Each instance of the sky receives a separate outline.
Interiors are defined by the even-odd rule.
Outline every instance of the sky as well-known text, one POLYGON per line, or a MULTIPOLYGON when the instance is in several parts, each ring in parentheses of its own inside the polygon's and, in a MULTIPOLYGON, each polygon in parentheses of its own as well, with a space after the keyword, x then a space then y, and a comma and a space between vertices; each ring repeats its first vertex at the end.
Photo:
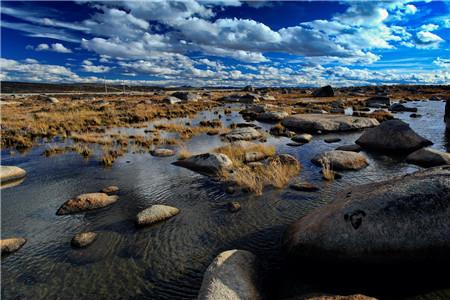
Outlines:
POLYGON ((381 1, 284 1, 280 2, 228 0, 142 1, 1 1, 1 37, 0 80, 8 81, 79 83, 83 82, 167 86, 290 86, 297 87, 330 85, 343 86, 397 84, 450 84, 450 1, 407 1, 403 0, 381 1))

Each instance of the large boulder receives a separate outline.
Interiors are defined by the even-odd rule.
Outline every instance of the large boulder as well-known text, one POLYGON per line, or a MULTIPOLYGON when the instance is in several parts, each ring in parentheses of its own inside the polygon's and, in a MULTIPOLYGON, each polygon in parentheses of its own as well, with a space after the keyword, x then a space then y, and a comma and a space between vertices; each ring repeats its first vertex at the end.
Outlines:
POLYGON ((136 225, 141 226, 150 225, 155 223, 172 217, 176 215, 181 211, 177 208, 165 205, 153 205, 150 207, 145 209, 137 214, 136 219, 136 225))
POLYGON ((418 149, 432 144, 432 142, 422 137, 412 130, 408 124, 400 120, 389 120, 384 122, 379 126, 375 128, 366 129, 358 140, 356 140, 356 143, 366 149, 387 152, 408 153, 418 149))
POLYGON ((14 252, 18 250, 26 243, 26 239, 24 238, 19 237, 15 237, 13 238, 1 239, 0 241, 1 255, 9 254, 14 252))
POLYGON ((118 200, 118 195, 109 195, 105 193, 85 193, 87 194, 82 194, 73 199, 67 201, 57 210, 57 215, 61 215, 82 212, 82 211, 91 210, 108 206, 114 203, 118 200))
POLYGON ((250 300, 258 300, 263 298, 258 290, 257 261, 256 256, 250 252, 242 250, 230 250, 220 253, 209 266, 204 275, 202 284, 198 296, 198 300, 250 300))
POLYGON ((339 263, 381 263, 388 264, 392 263, 437 262, 450 262, 450 238, 450 166, 443 166, 423 170, 381 182, 352 187, 337 194, 334 201, 311 212, 290 226, 286 233, 284 242, 292 262, 311 261, 339 263))
POLYGON ((197 102, 200 98, 200 96, 198 94, 190 92, 183 92, 179 91, 181 92, 176 92, 171 95, 173 97, 175 97, 185 102, 197 102))
POLYGON ((334 96, 334 92, 333 88, 329 85, 322 87, 314 91, 312 95, 315 97, 332 97, 334 96))
POLYGON ((390 105, 390 98, 386 96, 373 96, 375 97, 371 97, 365 100, 367 106, 370 107, 377 107, 375 108, 382 107, 389 107, 390 105))
POLYGON ((185 159, 179 160, 172 164, 183 167, 203 174, 210 175, 215 175, 223 171, 227 170, 231 168, 233 164, 231 160, 225 154, 217 153, 203 153, 205 154, 194 155, 189 157, 185 159))
POLYGON ((406 159, 407 162, 426 167, 429 167, 450 164, 450 153, 443 152, 435 149, 429 148, 422 148, 408 155, 406 159))
POLYGON ((262 137, 262 133, 255 129, 256 128, 248 127, 244 127, 240 128, 236 128, 232 130, 227 134, 224 137, 230 141, 245 140, 253 140, 258 139, 262 137))
POLYGON ((321 154, 316 155, 312 160, 313 164, 320 165, 323 159, 327 159, 330 163, 332 169, 341 170, 357 170, 361 169, 365 167, 369 164, 365 156, 361 154, 356 152, 337 150, 331 150, 333 151, 328 151, 321 154))
POLYGON ((0 165, 0 183, 4 183, 18 180, 24 178, 26 175, 26 171, 18 167, 14 166, 8 166, 0 165))
POLYGON ((450 97, 446 99, 445 113, 444 120, 446 124, 447 129, 449 129, 450 131, 450 97))
POLYGON ((317 131, 329 132, 338 131, 348 131, 361 129, 371 127, 378 126, 379 122, 375 119, 369 118, 340 115, 320 114, 297 114, 286 118, 282 121, 282 125, 295 130, 312 132, 317 131))

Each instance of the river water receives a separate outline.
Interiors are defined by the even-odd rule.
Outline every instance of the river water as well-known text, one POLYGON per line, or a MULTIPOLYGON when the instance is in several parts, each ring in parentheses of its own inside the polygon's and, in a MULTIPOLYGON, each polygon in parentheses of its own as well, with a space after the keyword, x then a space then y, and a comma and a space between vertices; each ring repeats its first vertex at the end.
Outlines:
MULTIPOLYGON (((330 183, 321 180, 320 169, 309 161, 315 154, 354 142, 362 132, 315 136, 311 143, 298 147, 288 147, 289 138, 268 137, 268 143, 275 145, 278 153, 289 153, 298 158, 303 166, 299 177, 320 186, 320 192, 312 193, 293 191, 288 188, 280 190, 268 188, 262 196, 246 194, 227 195, 224 191, 224 186, 189 170, 172 165, 175 157, 163 158, 153 157, 149 154, 129 153, 117 160, 111 168, 100 167, 97 156, 87 161, 74 152, 45 158, 41 154, 46 146, 35 147, 25 155, 10 155, 8 151, 2 151, 1 164, 19 166, 29 173, 21 185, 1 190, 1 224, 3 238, 22 235, 29 241, 17 252, 2 259, 2 299, 192 299, 196 297, 204 271, 215 256, 222 251, 235 248, 250 250, 261 259, 264 271, 275 268, 280 260, 280 242, 286 226, 316 207, 332 200, 337 191, 352 185, 384 180, 397 175, 415 171, 418 167, 386 156, 367 153, 370 164, 367 168, 356 172, 342 172, 343 178, 330 183), (75 215, 58 216, 54 213, 64 201, 82 193, 97 191, 109 185, 118 185, 120 189, 118 202, 107 208, 75 215), (150 227, 136 229, 133 218, 141 210, 155 203, 178 207, 182 212, 175 217, 150 227), (94 231, 98 233, 97 240, 86 249, 76 250, 70 246, 71 237, 81 231, 94 231), (242 210, 233 214, 228 212, 226 205, 230 201, 240 201, 242 210), (340 143, 326 144, 323 139, 336 136, 342 139, 340 143)), ((406 105, 418 107, 421 118, 409 118, 410 113, 397 113, 397 117, 408 122, 415 131, 434 142, 433 148, 449 151, 449 142, 445 135, 445 125, 443 121, 444 102, 411 102, 406 105)), ((188 149, 195 153, 205 152, 222 144, 218 136, 203 135, 195 137, 186 143, 188 149)), ((236 111, 231 116, 222 118, 225 124, 244 121, 236 111)), ((217 117, 211 112, 200 112, 192 123, 217 117)), ((267 271, 265 287, 269 287, 273 281, 267 271)), ((271 125, 255 122, 268 130, 271 125)), ((187 119, 170 120, 184 123, 187 119)))

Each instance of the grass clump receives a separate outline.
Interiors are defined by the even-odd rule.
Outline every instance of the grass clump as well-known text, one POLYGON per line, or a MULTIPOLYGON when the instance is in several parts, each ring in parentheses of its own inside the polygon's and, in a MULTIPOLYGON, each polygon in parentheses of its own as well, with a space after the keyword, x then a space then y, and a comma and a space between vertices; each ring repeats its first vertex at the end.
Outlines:
POLYGON ((246 154, 253 152, 260 153, 262 157, 269 157, 275 155, 275 146, 271 145, 260 144, 248 143, 239 144, 235 142, 234 144, 230 144, 214 149, 214 152, 219 153, 225 154, 232 161, 234 166, 237 167, 242 166, 246 159, 246 154))
POLYGON ((333 181, 335 178, 335 173, 332 169, 331 163, 329 159, 326 157, 324 157, 320 159, 319 162, 322 168, 322 175, 325 180, 329 181, 333 181))

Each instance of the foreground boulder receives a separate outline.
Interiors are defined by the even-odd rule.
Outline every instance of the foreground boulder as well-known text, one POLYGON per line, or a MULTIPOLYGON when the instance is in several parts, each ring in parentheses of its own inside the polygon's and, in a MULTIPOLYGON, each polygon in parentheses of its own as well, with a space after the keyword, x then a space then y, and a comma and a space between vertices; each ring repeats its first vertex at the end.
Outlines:
POLYGON ((429 148, 422 148, 408 155, 406 159, 407 162, 415 164, 422 166, 427 167, 437 166, 450 164, 450 153, 443 152, 435 149, 429 148))
POLYGON ((26 175, 26 171, 18 167, 14 166, 8 166, 0 165, 0 183, 4 183, 13 181, 21 179, 25 177, 26 175))
POLYGON ((152 206, 138 213, 136 217, 136 225, 141 226, 150 225, 155 223, 169 218, 178 214, 181 211, 177 208, 165 205, 152 205, 152 206))
POLYGON ((227 134, 224 137, 230 141, 245 140, 251 140, 258 139, 262 137, 262 133, 255 129, 256 128, 248 127, 244 127, 240 128, 236 128, 232 130, 227 134))
POLYGON ((194 155, 189 157, 185 159, 179 160, 173 163, 175 165, 187 168, 188 169, 208 175, 215 175, 223 171, 231 168, 233 164, 231 160, 225 154, 211 153, 203 153, 205 154, 194 155))
POLYGON ((257 257, 250 252, 242 250, 230 250, 220 253, 209 266, 204 275, 202 284, 198 296, 198 300, 215 300, 219 299, 230 300, 257 300, 262 299, 257 287, 257 257))
POLYGON ((371 127, 378 126, 379 122, 375 119, 371 118, 358 117, 341 115, 317 114, 298 114, 286 118, 282 121, 282 125, 289 128, 300 131, 314 132, 317 131, 333 132, 338 131, 348 131, 361 129, 371 127))
POLYGON ((334 96, 334 92, 333 88, 329 85, 322 87, 314 91, 312 95, 315 97, 332 97, 334 96))
POLYGON ((1 255, 9 254, 14 252, 18 250, 26 243, 26 239, 19 237, 14 238, 2 239, 0 241, 1 255))
POLYGON ((332 169, 341 170, 357 170, 361 169, 365 167, 369 164, 365 156, 361 154, 356 152, 337 150, 332 150, 334 151, 329 151, 315 156, 312 160, 313 163, 317 165, 321 165, 321 161, 326 158, 330 163, 332 169))
POLYGON ((97 235, 95 232, 82 232, 77 234, 72 238, 71 243, 71 245, 75 247, 80 248, 86 247, 92 243, 96 239, 97 235))
POLYGON ((292 259, 299 262, 304 260, 325 262, 342 263, 352 262, 359 263, 411 263, 415 262, 450 261, 449 253, 450 249, 450 166, 443 166, 423 170, 385 181, 353 187, 337 194, 334 201, 311 212, 290 226, 285 236, 285 246, 292 259))
POLYGON ((85 193, 87 194, 82 194, 73 199, 68 200, 59 208, 56 214, 61 215, 74 213, 105 207, 114 203, 118 200, 118 196, 114 195, 109 195, 105 193, 85 193))
POLYGON ((358 140, 356 140, 356 143, 366 149, 387 152, 411 152, 418 149, 432 144, 432 142, 422 137, 412 130, 408 124, 400 120, 389 120, 384 122, 379 126, 375 128, 366 129, 358 140))

